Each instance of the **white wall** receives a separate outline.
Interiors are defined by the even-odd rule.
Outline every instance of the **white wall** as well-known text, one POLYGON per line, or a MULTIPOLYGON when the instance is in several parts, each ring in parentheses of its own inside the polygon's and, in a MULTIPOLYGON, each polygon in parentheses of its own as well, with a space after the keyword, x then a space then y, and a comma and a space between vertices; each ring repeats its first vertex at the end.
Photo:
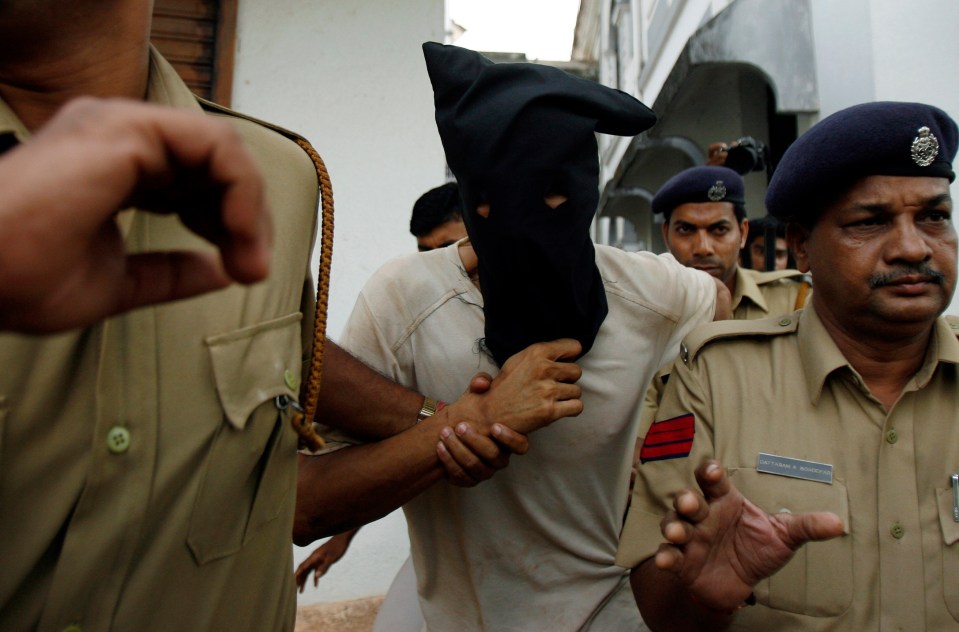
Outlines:
POLYGON ((336 222, 329 332, 334 339, 340 333, 361 285, 387 258, 415 249, 415 241, 408 231, 409 213, 418 195, 444 182, 444 158, 433 118, 432 94, 420 47, 425 40, 444 41, 443 0, 359 3, 328 0, 240 0, 233 108, 304 134, 322 155, 331 175, 336 206, 336 222))
MULTIPOLYGON (((330 0, 240 0, 233 102, 234 109, 300 132, 314 144, 330 170, 336 207, 334 251, 328 333, 334 340, 340 333, 362 284, 386 259, 415 249, 415 239, 407 232, 411 206, 421 193, 444 182, 444 157, 433 119, 432 93, 420 48, 423 41, 444 41, 444 0, 412 0, 364 3, 330 0)), ((384 593, 409 549, 403 517, 400 512, 361 531, 344 560, 314 589, 301 596, 301 602, 343 600, 384 593)), ((297 563, 312 548, 296 552, 297 563)))

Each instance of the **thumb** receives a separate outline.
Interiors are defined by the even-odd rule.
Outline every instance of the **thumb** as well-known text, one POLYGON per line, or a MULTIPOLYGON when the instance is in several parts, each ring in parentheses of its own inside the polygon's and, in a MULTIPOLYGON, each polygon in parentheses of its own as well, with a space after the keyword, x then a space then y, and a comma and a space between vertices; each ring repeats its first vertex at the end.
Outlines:
POLYGON ((570 359, 576 359, 582 352, 582 346, 580 342, 571 338, 562 338, 549 342, 543 343, 546 347, 547 357, 553 360, 570 359))
POLYGON ((844 526, 842 521, 836 514, 829 512, 812 512, 800 514, 775 514, 785 528, 787 539, 787 544, 794 550, 810 541, 819 541, 831 539, 840 536, 844 533, 844 526))
POLYGON ((186 298, 225 287, 231 282, 224 270, 218 255, 213 253, 182 251, 156 252, 128 255, 126 263, 126 273, 120 293, 119 312, 147 305, 186 298))
POLYGON ((489 390, 493 378, 488 372, 479 372, 472 377, 468 388, 468 392, 476 394, 482 394, 489 390))

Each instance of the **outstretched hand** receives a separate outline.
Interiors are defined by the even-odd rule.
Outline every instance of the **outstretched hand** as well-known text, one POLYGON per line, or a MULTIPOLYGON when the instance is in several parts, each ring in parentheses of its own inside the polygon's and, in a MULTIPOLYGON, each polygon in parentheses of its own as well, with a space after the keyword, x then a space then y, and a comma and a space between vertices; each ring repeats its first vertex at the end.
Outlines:
POLYGON ((725 471, 717 461, 710 460, 696 469, 696 479, 701 491, 684 490, 675 497, 673 508, 662 521, 660 530, 669 543, 661 545, 655 557, 655 565, 658 569, 674 573, 692 597, 707 608, 718 611, 730 611, 745 600, 759 581, 774 574, 788 562, 798 548, 808 542, 829 539, 843 535, 843 524, 839 517, 829 512, 768 514, 746 499, 730 481, 725 471))
POLYGON ((232 280, 249 283, 264 279, 268 273, 272 236, 261 177, 252 157, 233 128, 204 114, 122 100, 103 100, 86 97, 69 102, 43 129, 0 159, 0 188, 4 193, 0 206, 0 328, 35 333, 51 332, 88 325, 110 315, 145 305, 184 298, 227 286, 232 280), (219 252, 182 251, 127 254, 114 216, 130 206, 158 213, 176 213, 187 227, 219 248, 219 252))

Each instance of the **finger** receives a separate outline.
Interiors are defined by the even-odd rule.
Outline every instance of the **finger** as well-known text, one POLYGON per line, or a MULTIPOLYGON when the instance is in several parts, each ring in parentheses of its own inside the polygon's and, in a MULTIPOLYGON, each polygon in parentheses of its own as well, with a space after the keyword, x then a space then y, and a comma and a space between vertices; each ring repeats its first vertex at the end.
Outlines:
POLYGON ((578 364, 571 362, 556 362, 552 365, 550 376, 554 380, 571 384, 577 382, 582 376, 582 369, 578 364))
POLYGON ((468 423, 462 422, 455 426, 454 431, 457 437, 465 449, 495 470, 502 469, 508 464, 509 454, 503 451, 498 443, 474 430, 468 423))
POLYGON ((655 555, 654 562, 655 566, 660 570, 665 571, 670 571, 679 568, 682 564, 683 559, 682 552, 677 548, 668 544, 662 543, 659 547, 655 555))
POLYGON ((825 540, 841 536, 844 532, 844 526, 842 520, 835 514, 828 512, 812 512, 801 514, 775 514, 774 518, 784 527, 787 535, 786 542, 791 548, 795 549, 807 542, 825 540))
MULTIPOLYGON (((470 478, 478 482, 489 479, 495 472, 480 454, 475 453, 461 441, 459 435, 454 432, 445 432, 445 428, 441 435, 441 440, 451 456, 467 474, 470 478)), ((492 446, 498 452, 493 442, 487 439, 488 445, 483 447, 492 446)), ((464 434, 469 430, 467 423, 467 428, 461 429, 464 434)), ((458 427, 464 425, 459 423, 458 427)))
POLYGON ((478 484, 479 481, 472 479, 463 469, 450 454, 443 441, 437 443, 436 453, 446 473, 447 478, 451 484, 462 487, 472 487, 478 484))
POLYGON ((314 572, 315 581, 316 580, 325 575, 328 571, 332 564, 330 560, 325 557, 317 566, 314 572))
POLYGON ((668 521, 662 526, 661 531, 663 535, 669 543, 676 545, 683 545, 688 543, 692 538, 692 525, 682 520, 677 520, 668 521))
POLYGON ((468 388, 469 392, 476 394, 482 394, 488 391, 492 383, 493 378, 489 373, 483 372, 479 372, 472 378, 468 388))
POLYGON ((561 401, 570 400, 579 400, 582 396, 582 390, 580 386, 570 383, 559 382, 554 385, 554 399, 561 401))
POLYGON ((582 346, 577 340, 569 338, 563 338, 557 340, 543 343, 539 343, 543 348, 544 353, 550 358, 554 360, 567 359, 574 359, 582 353, 582 346))
POLYGON ((709 505, 705 498, 697 492, 688 489, 682 491, 675 496, 673 503, 673 507, 677 515, 682 519, 696 524, 705 520, 709 512, 709 505))
POLYGON ((224 272, 217 255, 210 253, 180 251, 174 252, 136 254, 127 257, 125 274, 116 310, 121 311, 152 304, 189 297, 228 286, 231 280, 224 272))
POLYGON ((553 417, 557 419, 565 417, 575 417, 582 413, 583 409, 583 402, 579 399, 570 399, 561 401, 554 402, 554 413, 553 417))
POLYGON ((700 488, 705 498, 711 501, 720 498, 735 489, 731 483, 724 469, 718 461, 714 460, 708 460, 699 466, 696 470, 696 478, 700 488))
POLYGON ((500 444, 514 454, 522 455, 527 453, 529 449, 529 441, 528 436, 513 430, 499 423, 494 423, 491 429, 491 436, 500 444))

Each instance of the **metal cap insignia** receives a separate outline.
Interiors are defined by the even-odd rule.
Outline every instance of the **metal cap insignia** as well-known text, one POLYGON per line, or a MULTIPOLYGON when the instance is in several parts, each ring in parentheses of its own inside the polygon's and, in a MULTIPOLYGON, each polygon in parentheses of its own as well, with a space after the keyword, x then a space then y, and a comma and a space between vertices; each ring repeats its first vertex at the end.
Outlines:
POLYGON ((935 160, 939 151, 939 144, 938 140, 928 127, 924 126, 918 129, 918 135, 913 141, 911 147, 911 157, 914 163, 921 167, 926 167, 932 164, 935 160))
POLYGON ((707 193, 708 199, 712 201, 720 201, 724 199, 727 193, 727 190, 722 180, 717 180, 715 184, 711 186, 707 193))

